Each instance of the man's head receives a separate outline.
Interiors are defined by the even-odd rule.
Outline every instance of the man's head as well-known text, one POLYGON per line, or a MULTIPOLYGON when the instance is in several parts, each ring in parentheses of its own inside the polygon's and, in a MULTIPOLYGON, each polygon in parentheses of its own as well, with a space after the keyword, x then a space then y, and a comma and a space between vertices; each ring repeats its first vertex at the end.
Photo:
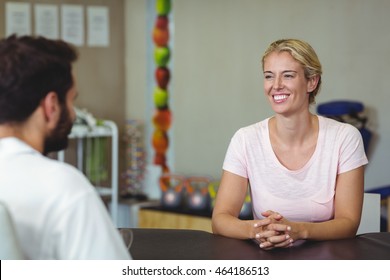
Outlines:
POLYGON ((65 104, 61 104, 61 110, 59 118, 57 123, 53 130, 46 137, 44 143, 44 149, 43 154, 47 154, 51 152, 59 151, 65 149, 68 145, 68 136, 71 130, 73 124, 73 120, 70 114, 69 109, 65 104))
POLYGON ((77 57, 77 53, 74 48, 62 41, 58 40, 51 40, 40 37, 23 36, 19 37, 13 35, 0 41, 0 125, 5 124, 19 124, 25 122, 36 110, 47 96, 54 93, 61 108, 60 116, 56 126, 49 134, 45 136, 45 152, 53 151, 65 148, 67 143, 67 136, 73 123, 70 113, 70 106, 67 100, 68 93, 74 91, 74 81, 72 73, 72 63, 76 61, 77 57))

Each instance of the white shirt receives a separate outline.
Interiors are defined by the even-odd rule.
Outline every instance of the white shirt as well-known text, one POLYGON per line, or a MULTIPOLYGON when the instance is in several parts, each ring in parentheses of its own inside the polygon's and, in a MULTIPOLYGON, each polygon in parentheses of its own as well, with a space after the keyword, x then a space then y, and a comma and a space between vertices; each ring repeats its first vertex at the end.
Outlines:
POLYGON ((272 148, 269 136, 268 119, 238 130, 231 140, 224 162, 223 169, 249 179, 253 209, 254 219, 262 219, 261 212, 268 210, 276 211, 288 219, 295 221, 303 221, 312 222, 325 221, 334 217, 334 199, 337 175, 351 170, 368 163, 364 150, 361 134, 356 128, 349 124, 338 122, 334 120, 318 116, 319 122, 319 133, 315 151, 307 163, 300 170, 289 170, 279 162, 272 148))
POLYGON ((18 237, 25 255, 26 259, 130 259, 131 257, 118 231, 114 226, 108 212, 94 188, 83 174, 71 165, 45 157, 17 138, 2 138, 0 142, 0 200, 7 205, 15 225, 18 237))

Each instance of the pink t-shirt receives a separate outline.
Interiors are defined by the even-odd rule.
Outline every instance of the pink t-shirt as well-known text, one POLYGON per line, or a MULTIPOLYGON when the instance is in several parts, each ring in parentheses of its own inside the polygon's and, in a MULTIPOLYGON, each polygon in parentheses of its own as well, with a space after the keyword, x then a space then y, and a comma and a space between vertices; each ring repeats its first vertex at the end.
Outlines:
POLYGON ((292 221, 302 221, 313 222, 324 221, 334 218, 334 197, 337 174, 349 171, 368 163, 365 153, 361 134, 354 126, 327 118, 319 116, 319 133, 315 151, 305 166, 298 170, 289 170, 280 163, 273 151, 269 136, 268 119, 252 125, 239 129, 232 138, 224 160, 223 169, 230 172, 249 179, 251 195, 253 204, 253 214, 255 219, 262 219, 261 212, 268 210, 276 211, 292 221))

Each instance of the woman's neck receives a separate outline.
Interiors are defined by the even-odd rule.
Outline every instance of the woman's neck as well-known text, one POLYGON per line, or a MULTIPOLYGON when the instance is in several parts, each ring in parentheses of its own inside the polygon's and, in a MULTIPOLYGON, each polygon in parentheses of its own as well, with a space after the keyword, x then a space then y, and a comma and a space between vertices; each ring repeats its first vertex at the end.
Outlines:
POLYGON ((286 118, 280 115, 277 115, 270 119, 270 130, 271 136, 286 145, 291 146, 302 145, 308 141, 312 141, 313 137, 317 140, 318 130, 318 117, 310 113, 308 114, 286 118))

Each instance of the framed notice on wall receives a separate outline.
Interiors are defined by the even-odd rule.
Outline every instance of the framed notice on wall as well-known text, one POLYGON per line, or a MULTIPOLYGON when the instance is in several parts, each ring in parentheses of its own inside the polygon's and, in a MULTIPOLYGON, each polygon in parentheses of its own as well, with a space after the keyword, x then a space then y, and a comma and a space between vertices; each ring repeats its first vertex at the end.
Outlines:
POLYGON ((82 46, 84 43, 84 24, 83 5, 61 5, 61 37, 64 41, 68 42, 77 46, 82 46))
POLYGON ((43 36, 50 39, 59 39, 59 18, 58 7, 57 5, 43 4, 37 4, 34 6, 35 18, 35 34, 38 35, 43 36))
POLYGON ((7 2, 5 7, 6 19, 6 37, 12 34, 23 35, 31 35, 31 6, 29 3, 25 3, 7 2))
POLYGON ((107 7, 99 6, 88 6, 87 9, 87 31, 88 37, 87 42, 88 46, 95 47, 109 47, 109 11, 107 7))

